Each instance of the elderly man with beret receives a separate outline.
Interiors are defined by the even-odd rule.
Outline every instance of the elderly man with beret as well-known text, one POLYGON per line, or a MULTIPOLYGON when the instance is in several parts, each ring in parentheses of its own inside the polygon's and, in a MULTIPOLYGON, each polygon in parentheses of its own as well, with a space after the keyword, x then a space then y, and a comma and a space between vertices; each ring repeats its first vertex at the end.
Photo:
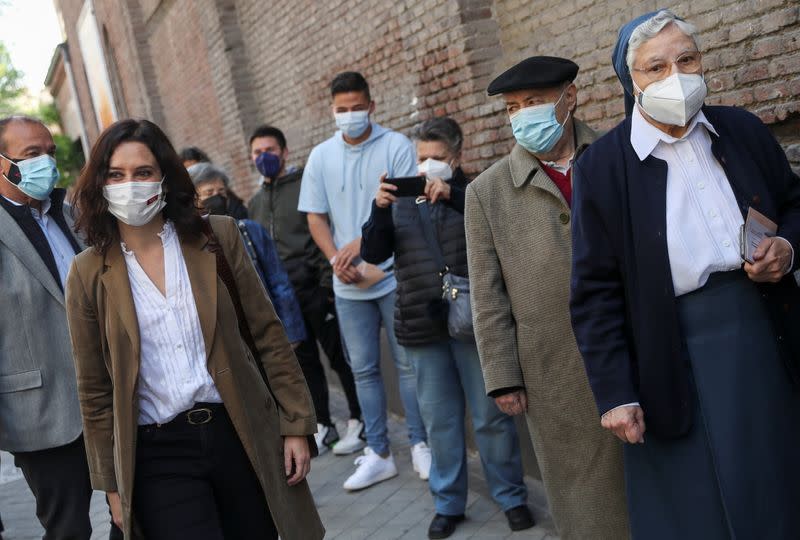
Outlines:
POLYGON ((508 415, 525 414, 555 522, 562 539, 620 540, 628 537, 621 445, 600 428, 584 366, 570 327, 569 300, 569 274, 571 262, 571 234, 572 162, 598 136, 587 125, 573 118, 577 103, 576 77, 579 66, 566 59, 540 56, 526 59, 496 78, 489 86, 488 95, 502 94, 517 143, 510 153, 468 185, 466 197, 466 229, 475 331, 487 392, 508 415))

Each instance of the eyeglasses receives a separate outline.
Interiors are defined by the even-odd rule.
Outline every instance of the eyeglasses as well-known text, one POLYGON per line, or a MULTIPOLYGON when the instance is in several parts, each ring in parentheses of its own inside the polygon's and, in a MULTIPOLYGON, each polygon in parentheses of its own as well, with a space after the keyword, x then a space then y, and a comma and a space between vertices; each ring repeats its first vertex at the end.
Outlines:
POLYGON ((654 82, 662 80, 668 77, 671 72, 671 68, 673 64, 677 66, 679 72, 686 74, 694 74, 700 72, 702 65, 702 54, 698 51, 689 51, 683 53, 672 61, 660 60, 656 60, 641 68, 633 68, 633 70, 642 73, 650 82, 654 82))

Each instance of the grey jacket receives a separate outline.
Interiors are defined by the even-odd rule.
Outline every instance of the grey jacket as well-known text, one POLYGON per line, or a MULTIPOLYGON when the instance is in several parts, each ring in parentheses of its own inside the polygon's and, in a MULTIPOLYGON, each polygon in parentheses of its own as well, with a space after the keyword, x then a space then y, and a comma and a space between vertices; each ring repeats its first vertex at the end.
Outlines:
MULTIPOLYGON (((76 377, 68 330, 62 289, 13 217, 0 206, 0 331, 0 449, 13 452, 35 451, 61 446, 73 441, 81 434, 82 428, 77 392, 76 377)), ((64 217, 71 230, 73 223, 68 211, 64 211, 64 217)))
MULTIPOLYGON (((612 434, 601 427, 583 363, 572 333, 569 310, 569 288, 571 253, 570 206, 534 156, 517 144, 508 156, 497 162, 467 186, 465 222, 474 327, 487 392, 511 388, 525 388, 528 400, 527 421, 553 515, 562 540, 624 540, 629 536, 624 486, 621 445, 612 434)), ((598 137, 587 125, 575 120, 577 154, 598 137)))

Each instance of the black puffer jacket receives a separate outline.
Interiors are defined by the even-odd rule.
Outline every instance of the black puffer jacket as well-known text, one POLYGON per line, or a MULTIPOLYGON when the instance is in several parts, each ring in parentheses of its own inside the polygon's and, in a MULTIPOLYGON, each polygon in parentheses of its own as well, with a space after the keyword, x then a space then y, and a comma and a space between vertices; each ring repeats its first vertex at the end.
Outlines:
MULTIPOLYGON (((361 256, 365 261, 375 264, 382 262, 394 254, 396 279, 398 283, 395 313, 395 332, 399 344, 405 346, 418 346, 430 344, 448 338, 446 305, 442 298, 442 282, 432 252, 423 235, 420 214, 414 198, 404 197, 391 207, 386 209, 379 208, 373 203, 372 214, 362 230, 361 256)), ((450 200, 430 205, 431 213, 445 260, 452 273, 467 277, 467 259, 464 220, 464 197, 467 180, 459 167, 449 182, 451 189, 450 200)))

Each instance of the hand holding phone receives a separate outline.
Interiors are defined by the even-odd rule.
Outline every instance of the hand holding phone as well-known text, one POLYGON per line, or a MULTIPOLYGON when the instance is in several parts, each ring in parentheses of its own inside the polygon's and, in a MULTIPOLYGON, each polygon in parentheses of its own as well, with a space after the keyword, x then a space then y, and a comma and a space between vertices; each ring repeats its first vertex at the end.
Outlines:
POLYGON ((384 183, 393 185, 397 188, 393 194, 396 197, 418 197, 424 195, 426 183, 426 177, 419 175, 420 176, 405 177, 385 178, 384 183))

